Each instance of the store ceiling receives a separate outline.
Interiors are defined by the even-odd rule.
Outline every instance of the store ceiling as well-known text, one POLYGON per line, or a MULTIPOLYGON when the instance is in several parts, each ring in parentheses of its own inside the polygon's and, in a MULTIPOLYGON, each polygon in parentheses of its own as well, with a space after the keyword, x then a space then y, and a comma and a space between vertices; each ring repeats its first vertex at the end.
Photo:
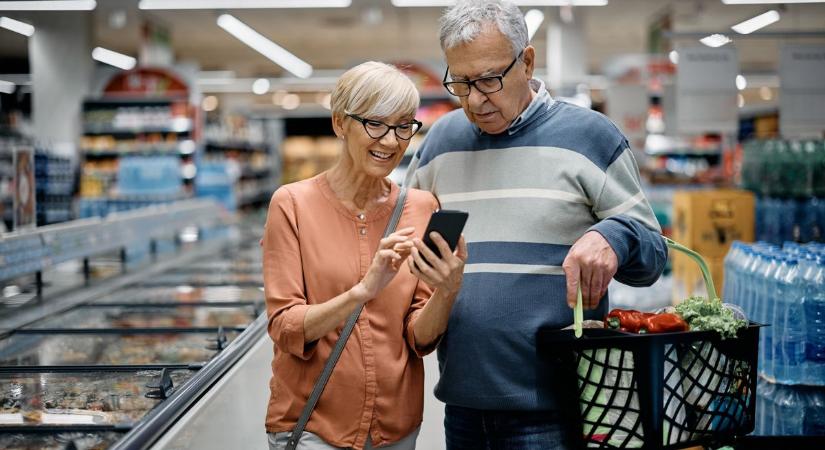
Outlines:
MULTIPOLYGON (((299 9, 233 10, 232 14, 318 69, 339 70, 368 59, 392 61, 426 61, 441 65, 441 55, 437 38, 437 22, 441 8, 396 8, 387 0, 353 0, 351 7, 343 9, 299 9)), ((142 11, 137 8, 138 0, 100 0, 94 14, 92 44, 136 56, 140 45, 140 25, 147 19, 166 25, 171 32, 172 46, 178 61, 196 61, 203 70, 232 70, 239 77, 282 76, 281 69, 216 26, 217 11, 190 10, 184 11, 142 11), (127 19, 122 27, 113 26, 113 15, 124 11, 127 19)), ((675 32, 725 32, 732 25, 768 9, 766 5, 727 6, 716 0, 611 0, 607 6, 574 8, 574 17, 584 23, 589 48, 588 59, 591 73, 599 74, 620 55, 646 53, 648 26, 656 18, 671 9, 675 32)), ((771 73, 776 71, 778 48, 783 42, 825 42, 825 4, 788 5, 782 12, 782 20, 764 31, 775 32, 818 32, 821 36, 804 38, 792 37, 738 39, 735 44, 739 50, 743 71, 771 73)), ((0 73, 8 73, 14 61, 27 58, 27 38, 0 29, 0 73)), ((533 40, 539 54, 538 67, 545 67, 547 19, 533 40)), ((11 17, 37 24, 37 13, 2 13, 11 17)), ((698 46, 695 36, 675 41, 698 46)), ((547 17, 557 14, 558 8, 546 7, 544 11, 547 17)), ((79 13, 65 13, 68 20, 79 13)))

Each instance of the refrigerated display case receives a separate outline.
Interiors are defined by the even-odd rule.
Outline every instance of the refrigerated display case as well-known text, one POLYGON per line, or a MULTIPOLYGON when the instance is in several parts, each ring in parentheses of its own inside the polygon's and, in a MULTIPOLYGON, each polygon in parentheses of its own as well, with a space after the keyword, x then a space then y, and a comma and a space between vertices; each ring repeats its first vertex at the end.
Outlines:
POLYGON ((258 246, 239 244, 260 234, 260 228, 248 228, 237 239, 210 254, 196 253, 180 257, 180 264, 160 274, 150 272, 110 292, 96 294, 57 313, 48 314, 0 334, 0 449, 60 449, 151 448, 181 418, 208 414, 210 420, 228 420, 250 405, 234 403, 231 397, 219 411, 209 410, 202 402, 227 393, 215 392, 223 386, 249 383, 233 378, 239 373, 252 373, 261 387, 254 389, 262 403, 251 413, 261 417, 250 429, 225 430, 229 436, 254 433, 253 429, 263 436, 263 413, 265 407, 268 372, 257 366, 271 362, 271 344, 266 336, 261 276, 250 268, 261 266, 258 246), (252 348, 269 352, 268 356, 251 358, 252 348))

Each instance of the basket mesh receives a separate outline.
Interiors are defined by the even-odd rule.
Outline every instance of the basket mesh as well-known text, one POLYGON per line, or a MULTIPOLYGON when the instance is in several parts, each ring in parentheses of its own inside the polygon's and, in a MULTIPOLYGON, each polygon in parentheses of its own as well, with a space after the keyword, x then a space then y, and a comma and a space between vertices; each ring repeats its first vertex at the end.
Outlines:
MULTIPOLYGON (((749 407, 754 397, 752 390, 752 361, 740 360, 726 356, 710 340, 663 345, 663 379, 641 389, 662 389, 662 422, 661 435, 652 442, 646 442, 641 417, 645 408, 640 406, 640 381, 634 368, 634 351, 616 348, 600 348, 575 351, 580 408, 585 442, 589 448, 639 448, 643 446, 657 448, 701 442, 720 436, 741 435, 749 432, 754 421, 749 407)), ((646 366, 638 370, 650 370, 646 366)))

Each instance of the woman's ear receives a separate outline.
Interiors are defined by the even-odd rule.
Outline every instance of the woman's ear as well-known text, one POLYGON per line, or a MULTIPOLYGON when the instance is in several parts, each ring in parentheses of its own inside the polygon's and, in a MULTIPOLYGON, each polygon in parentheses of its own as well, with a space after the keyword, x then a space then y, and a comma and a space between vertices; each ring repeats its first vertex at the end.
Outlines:
POLYGON ((337 138, 342 139, 344 136, 344 128, 343 124, 344 120, 344 116, 340 115, 333 114, 332 119, 332 124, 334 132, 337 138))

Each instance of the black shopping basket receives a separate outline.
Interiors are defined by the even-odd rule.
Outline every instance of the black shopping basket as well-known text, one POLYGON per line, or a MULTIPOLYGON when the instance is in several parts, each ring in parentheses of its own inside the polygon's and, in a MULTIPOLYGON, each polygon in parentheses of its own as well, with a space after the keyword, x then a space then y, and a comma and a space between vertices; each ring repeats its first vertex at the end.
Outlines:
MULTIPOLYGON (((755 415, 759 324, 752 323, 746 328, 741 329, 735 338, 723 339, 717 332, 701 331, 655 334, 635 334, 607 329, 583 329, 581 338, 576 338, 573 330, 540 330, 537 337, 538 354, 557 367, 568 376, 562 377, 578 395, 578 417, 582 437, 581 446, 588 448, 627 448, 668 449, 683 448, 691 445, 728 443, 754 429, 755 415)), ((715 297, 714 285, 708 282, 708 293, 715 297)))

